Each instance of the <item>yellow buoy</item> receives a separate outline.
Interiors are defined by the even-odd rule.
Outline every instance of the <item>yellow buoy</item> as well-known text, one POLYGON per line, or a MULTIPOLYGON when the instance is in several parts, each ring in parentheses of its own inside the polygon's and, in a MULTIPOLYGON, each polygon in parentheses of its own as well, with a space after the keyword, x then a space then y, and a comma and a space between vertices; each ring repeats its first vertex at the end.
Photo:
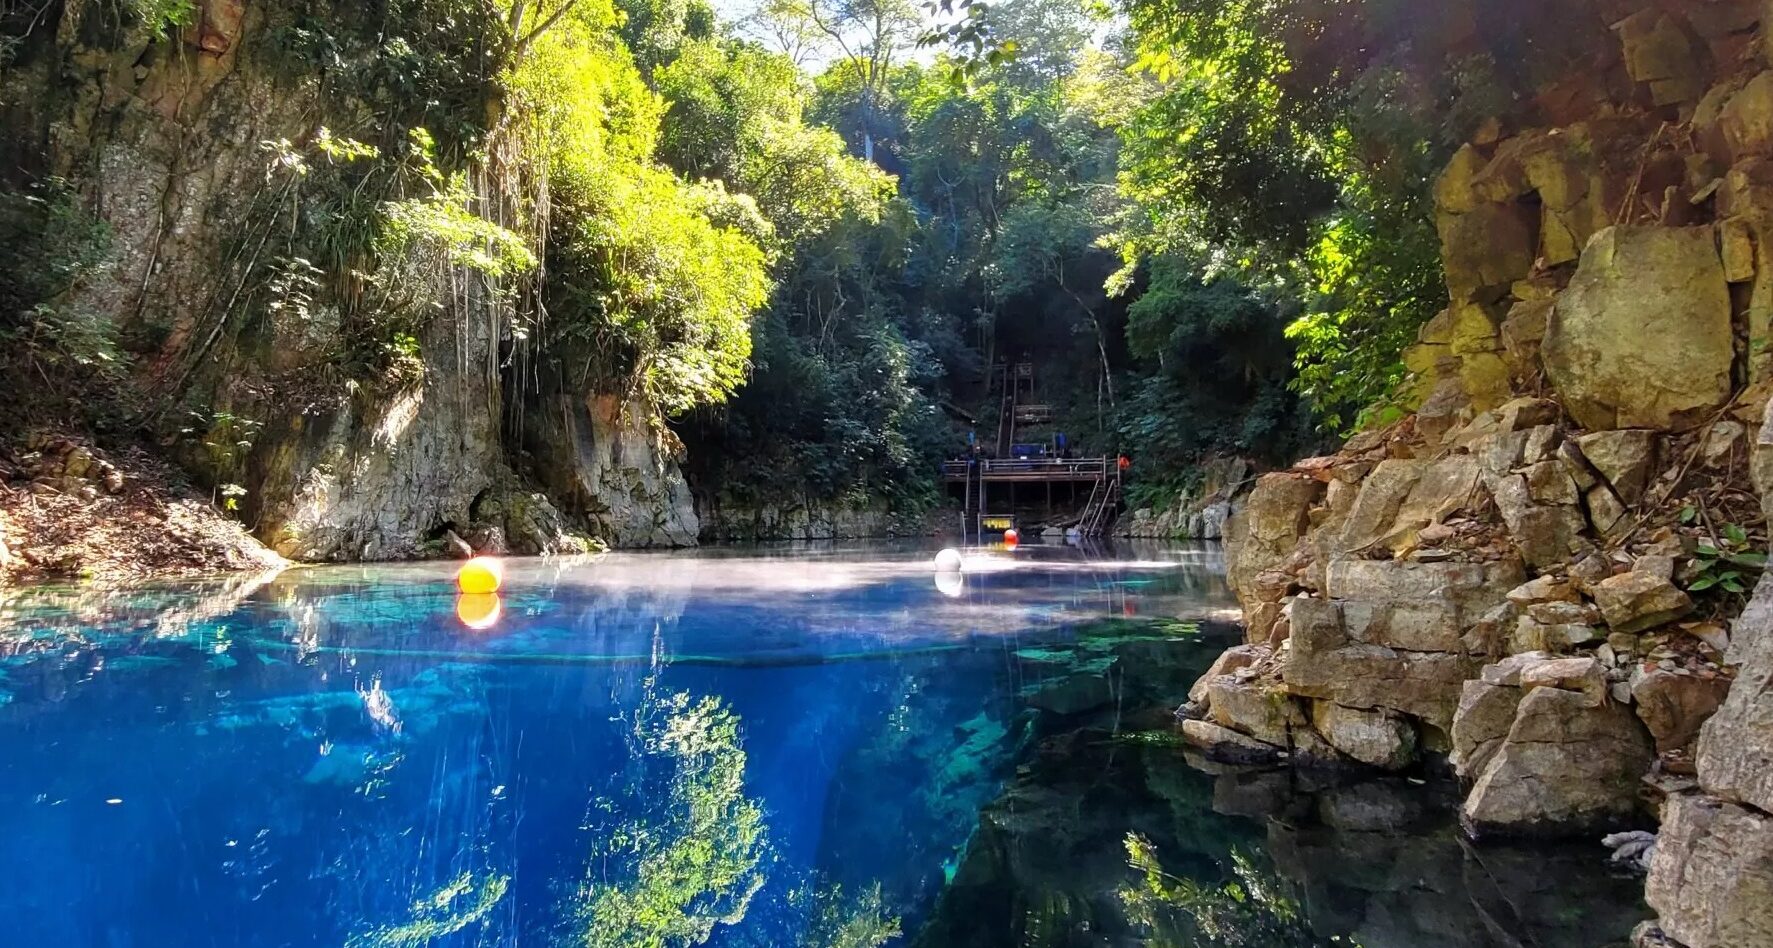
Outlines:
POLYGON ((477 556, 467 561, 458 572, 456 578, 458 589, 464 594, 490 594, 498 591, 502 583, 503 575, 502 562, 495 557, 477 556))
POLYGON ((486 630, 496 624, 500 617, 502 609, 500 597, 495 593, 468 593, 458 597, 456 612, 457 617, 467 628, 475 630, 486 630))

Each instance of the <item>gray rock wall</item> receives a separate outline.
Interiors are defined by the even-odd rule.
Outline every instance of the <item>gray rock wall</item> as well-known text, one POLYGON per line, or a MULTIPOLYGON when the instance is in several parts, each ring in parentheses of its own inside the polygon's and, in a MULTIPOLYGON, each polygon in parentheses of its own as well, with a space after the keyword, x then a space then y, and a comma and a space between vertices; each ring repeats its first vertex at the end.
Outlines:
MULTIPOLYGON (((638 408, 579 391, 560 413, 511 413, 513 376, 501 374, 501 348, 510 346, 515 315, 510 285, 442 262, 414 278, 418 370, 388 382, 338 370, 342 307, 321 301, 294 318, 249 305, 277 251, 266 209, 292 202, 291 177, 267 143, 306 144, 322 129, 365 128, 368 106, 281 67, 278 29, 289 26, 290 5, 222 0, 201 4, 199 22, 167 41, 118 26, 126 21, 93 0, 70 0, 0 77, 0 158, 37 176, 53 174, 73 183, 83 205, 111 231, 109 264, 57 305, 95 310, 109 318, 136 355, 133 382, 152 405, 151 416, 189 468, 206 482, 244 486, 240 509, 256 535, 281 554, 303 560, 395 559, 444 554, 441 537, 450 530, 487 549, 538 552, 589 548, 591 536, 622 546, 693 545, 698 532, 695 514, 661 425, 638 408), (537 465, 515 464, 509 448, 520 441, 538 450, 537 465), (510 417, 529 418, 531 431, 506 431, 510 417), (537 497, 525 478, 533 475, 550 497, 537 497)), ((470 168, 479 213, 511 222, 522 199, 515 176, 490 165, 470 168)))

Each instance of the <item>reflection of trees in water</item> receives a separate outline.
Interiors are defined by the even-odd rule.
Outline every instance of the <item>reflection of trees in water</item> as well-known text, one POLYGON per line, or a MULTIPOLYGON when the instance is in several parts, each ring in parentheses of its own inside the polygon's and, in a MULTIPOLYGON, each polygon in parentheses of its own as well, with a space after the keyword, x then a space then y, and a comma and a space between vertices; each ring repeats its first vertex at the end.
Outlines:
POLYGON ((435 939, 455 934, 486 918, 508 891, 510 880, 508 875, 483 874, 478 880, 473 873, 464 872, 446 885, 412 904, 410 920, 398 925, 379 926, 351 936, 346 942, 346 948, 419 948, 435 939))
POLYGON ((575 942, 591 948, 672 948, 705 942, 716 924, 741 922, 765 877, 759 869, 767 850, 767 830, 760 805, 744 795, 745 753, 740 744, 739 720, 717 697, 694 701, 686 692, 665 697, 638 715, 634 734, 647 763, 663 764, 666 794, 657 804, 644 792, 637 800, 610 801, 607 809, 635 808, 640 813, 601 828, 601 843, 593 855, 590 875, 575 897, 575 942))
POLYGON ((1126 835, 1127 856, 1136 877, 1119 891, 1129 921, 1147 932, 1149 948, 1308 948, 1331 944, 1354 944, 1332 937, 1328 942, 1313 935, 1297 902, 1285 896, 1280 880, 1262 869, 1247 855, 1235 849, 1229 853, 1235 879, 1219 884, 1171 874, 1165 870, 1152 842, 1136 832, 1126 835))
POLYGON ((790 903, 808 920, 805 932, 798 942, 798 948, 878 948, 901 934, 901 919, 888 908, 879 882, 865 887, 852 895, 840 885, 828 883, 799 889, 790 895, 790 903))

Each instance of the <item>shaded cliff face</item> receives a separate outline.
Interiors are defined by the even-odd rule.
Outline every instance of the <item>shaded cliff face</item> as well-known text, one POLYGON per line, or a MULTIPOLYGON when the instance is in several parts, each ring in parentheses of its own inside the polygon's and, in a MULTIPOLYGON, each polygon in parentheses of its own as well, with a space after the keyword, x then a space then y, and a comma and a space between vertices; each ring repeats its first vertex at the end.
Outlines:
POLYGON ((594 537, 622 545, 686 544, 694 541, 693 513, 683 490, 641 490, 606 473, 610 451, 621 454, 620 469, 681 485, 673 458, 628 430, 646 412, 635 406, 584 414, 574 442, 590 449, 542 457, 538 489, 516 471, 510 450, 526 433, 506 430, 512 380, 500 372, 518 318, 519 281, 420 246, 393 261, 374 235, 351 231, 347 213, 375 208, 417 158, 395 129, 431 128, 442 172, 465 171, 467 199, 477 214, 522 234, 529 218, 521 158, 497 124, 495 36, 462 23, 437 27, 435 45, 414 52, 415 68, 449 73, 430 101, 407 108, 387 91, 400 77, 367 74, 344 39, 322 51, 313 28, 322 23, 347 39, 365 13, 349 3, 206 0, 191 25, 166 38, 127 24, 106 4, 69 0, 26 38, 0 85, 7 130, 0 148, 15 186, 61 178, 79 208, 107 230, 105 263, 54 301, 63 311, 99 314, 132 356, 127 384, 149 426, 199 478, 237 493, 242 518, 267 545, 290 557, 309 560, 404 558, 442 553, 448 531, 490 551, 586 550, 594 537), (349 152, 349 133, 381 147, 371 159, 349 152), (599 507, 630 512, 614 518, 593 513, 599 507))
POLYGON ((1192 691, 1184 735, 1221 758, 1287 758, 1302 765, 1408 768, 1423 756, 1446 756, 1462 779, 1462 822, 1477 835, 1586 833, 1663 819, 1648 893, 1667 937, 1687 946, 1773 945, 1767 879, 1773 875, 1764 786, 1773 776, 1773 726, 1766 711, 1765 591, 1736 619, 1764 561, 1769 436, 1758 436, 1773 387, 1766 349, 1773 318, 1773 176, 1773 85, 1759 3, 1632 4, 1616 12, 1606 53, 1557 79, 1519 116, 1501 116, 1456 155, 1434 189, 1449 303, 1407 354, 1416 411, 1393 427, 1356 436, 1340 452, 1261 477, 1227 524, 1229 576, 1244 606, 1249 642, 1226 653, 1192 691))

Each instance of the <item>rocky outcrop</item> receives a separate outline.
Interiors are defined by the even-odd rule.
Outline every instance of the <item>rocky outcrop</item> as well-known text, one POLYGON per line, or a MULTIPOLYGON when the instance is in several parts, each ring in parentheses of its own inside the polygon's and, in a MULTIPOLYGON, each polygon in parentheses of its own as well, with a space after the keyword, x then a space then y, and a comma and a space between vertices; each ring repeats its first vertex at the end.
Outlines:
MULTIPOLYGON (((331 129, 404 137, 411 115, 377 124, 397 110, 374 100, 388 89, 310 79, 321 67, 286 41, 309 15, 328 22, 329 41, 383 42, 386 23, 364 25, 359 7, 338 2, 300 11, 288 3, 198 3, 195 23, 166 37, 101 3, 57 3, 8 54, 0 79, 0 179, 62 180, 108 234, 106 262, 55 305, 105 315, 133 358, 129 387, 148 396, 152 431, 207 488, 227 489, 252 532, 285 556, 308 560, 394 559, 444 554, 447 533, 513 550, 585 550, 595 536, 627 546, 693 543, 698 527, 668 444, 629 433, 657 430, 661 422, 628 405, 599 412, 596 385, 578 386, 583 422, 562 445, 545 439, 546 463, 532 465, 516 453, 535 414, 516 409, 535 389, 535 373, 509 367, 522 338, 514 285, 445 254, 418 253, 376 277, 369 220, 346 217, 319 181, 344 161, 316 149, 331 129), (291 243, 316 231, 328 234, 328 258, 291 243), (377 304, 393 276, 399 291, 377 304)), ((521 229, 526 184, 501 155, 517 150, 488 137, 463 150, 488 155, 467 171, 476 213, 521 229)), ((474 124, 498 112, 493 83, 464 66, 454 88, 425 90, 469 114, 446 117, 474 124)), ((479 38, 450 34, 458 22, 434 30, 438 48, 414 56, 486 58, 479 38)), ((371 190, 351 193, 359 216, 386 196, 371 190)))
MULTIPOLYGON (((1756 708, 1745 633, 1722 634, 1736 601, 1715 591, 1725 569, 1751 579, 1758 567, 1733 525, 1756 525, 1773 478, 1773 435, 1747 444, 1773 391, 1773 360, 1761 343, 1773 329, 1773 71, 1748 54, 1764 11, 1755 3, 1723 1, 1609 10, 1608 49, 1511 115, 1500 116, 1451 160, 1434 189, 1448 304, 1404 355, 1415 412, 1389 428, 1357 435, 1338 452, 1265 475, 1236 503, 1226 531, 1230 583, 1242 602, 1254 658, 1219 676, 1184 710, 1298 761, 1317 740, 1340 762, 1397 767, 1406 733, 1420 754, 1448 753, 1465 789, 1462 818, 1477 833, 1583 833, 1652 816, 1642 801, 1698 781, 1730 818, 1772 811, 1773 758, 1757 749, 1773 708, 1756 708), (1352 741, 1351 719, 1382 742, 1352 741)), ((1703 944, 1763 943, 1703 934, 1703 944)), ((1739 865, 1746 846, 1718 864, 1739 865)))
POLYGON ((568 512, 588 524, 594 534, 619 547, 678 547, 694 545, 701 530, 690 492, 676 462, 680 449, 673 434, 638 404, 605 395, 584 396, 558 395, 537 404, 525 416, 525 442, 533 475, 568 512))
POLYGON ((18 447, 0 440, 0 584, 77 579, 104 587, 137 583, 152 577, 274 572, 289 564, 254 539, 223 510, 228 498, 205 496, 189 488, 167 465, 139 447, 110 453, 79 438, 33 432, 18 447))
POLYGON ((1762 578, 1749 607, 1736 622, 1730 638, 1730 659, 1741 666, 1722 706, 1705 724, 1697 745, 1697 788, 1671 796, 1663 806, 1661 831, 1647 886, 1647 900, 1660 914, 1660 932, 1691 948, 1773 945, 1773 816, 1773 686, 1773 578, 1762 578))
POLYGON ((1156 508, 1144 507, 1133 510, 1117 522, 1115 531, 1118 536, 1145 539, 1192 539, 1221 540, 1232 509, 1232 499, 1245 487, 1252 476, 1249 462, 1239 457, 1206 462, 1198 467, 1199 481, 1167 504, 1156 508))
POLYGON ((1713 226, 1693 227, 1618 227, 1602 230, 1589 241, 1569 285, 1553 307, 1541 349, 1546 372, 1572 415, 1589 429, 1665 428, 1695 424, 1730 398, 1734 348, 1731 301, 1713 226))
POLYGON ((1660 914, 1659 933, 1691 948, 1732 948, 1773 944, 1773 821, 1764 812, 1708 795, 1688 794, 1672 797, 1663 809, 1662 826, 1647 885, 1646 899, 1660 914))
POLYGON ((701 519, 701 538, 713 542, 795 541, 923 536, 933 532, 924 518, 896 513, 883 503, 851 508, 839 502, 804 497, 793 501, 739 503, 713 498, 698 498, 697 509, 701 519))
POLYGON ((1465 823, 1475 832, 1542 833, 1594 832, 1633 819, 1637 809, 1635 787, 1652 762, 1651 743, 1630 709, 1607 700, 1604 690, 1597 694, 1568 689, 1563 679, 1537 683, 1526 678, 1524 673, 1513 721, 1487 758, 1461 809, 1465 823))

